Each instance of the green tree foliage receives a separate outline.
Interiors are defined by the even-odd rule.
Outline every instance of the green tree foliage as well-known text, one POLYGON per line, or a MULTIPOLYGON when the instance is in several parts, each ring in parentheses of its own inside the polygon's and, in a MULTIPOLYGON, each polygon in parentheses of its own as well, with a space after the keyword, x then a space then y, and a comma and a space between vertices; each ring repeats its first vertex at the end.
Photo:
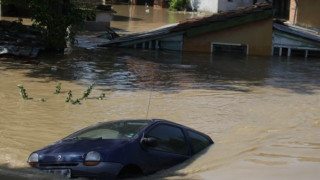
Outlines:
POLYGON ((66 46, 67 41, 74 42, 74 36, 77 31, 77 27, 83 25, 85 18, 90 17, 95 15, 95 11, 92 10, 93 3, 90 3, 90 0, 83 1, 79 0, 2 0, 2 3, 18 5, 23 6, 30 10, 32 14, 31 18, 33 21, 33 25, 38 28, 42 33, 44 39, 46 43, 46 48, 49 50, 59 51, 63 51, 66 46))
POLYGON ((169 9, 173 11, 181 11, 186 9, 187 5, 189 2, 189 0, 171 0, 170 3, 169 9))

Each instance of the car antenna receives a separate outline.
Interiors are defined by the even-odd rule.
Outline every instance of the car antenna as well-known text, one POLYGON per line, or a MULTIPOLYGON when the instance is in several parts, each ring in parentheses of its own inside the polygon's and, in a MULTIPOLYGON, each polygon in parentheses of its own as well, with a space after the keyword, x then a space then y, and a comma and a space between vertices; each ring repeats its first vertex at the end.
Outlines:
POLYGON ((149 99, 147 109, 146 119, 148 119, 149 111, 151 102, 151 98, 153 90, 153 87, 151 87, 149 95, 149 99))

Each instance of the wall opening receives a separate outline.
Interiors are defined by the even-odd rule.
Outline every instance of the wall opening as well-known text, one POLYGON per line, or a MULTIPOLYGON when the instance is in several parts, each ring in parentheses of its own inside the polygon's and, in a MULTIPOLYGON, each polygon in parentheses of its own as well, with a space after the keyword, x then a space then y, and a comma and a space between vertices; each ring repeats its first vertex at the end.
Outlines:
POLYGON ((273 14, 275 18, 285 19, 287 20, 289 19, 290 7, 290 0, 273 0, 272 2, 274 11, 273 14))
POLYGON ((211 51, 213 54, 220 53, 231 53, 247 55, 248 53, 248 45, 246 44, 242 44, 224 43, 219 43, 215 42, 211 44, 211 51))
POLYGON ((272 55, 275 56, 288 56, 288 57, 292 56, 296 56, 313 57, 319 57, 320 55, 320 50, 319 48, 301 47, 295 47, 277 46, 273 46, 273 50, 272 55))

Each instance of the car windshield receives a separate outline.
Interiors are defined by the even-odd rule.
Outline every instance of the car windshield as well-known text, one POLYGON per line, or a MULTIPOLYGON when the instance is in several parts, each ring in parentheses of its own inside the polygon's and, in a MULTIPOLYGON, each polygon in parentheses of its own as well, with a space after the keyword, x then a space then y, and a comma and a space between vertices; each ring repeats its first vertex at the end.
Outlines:
POLYGON ((103 123, 90 127, 81 130, 77 132, 72 134, 62 140, 83 139, 129 139, 136 135, 139 131, 146 127, 151 121, 149 120, 125 120, 121 121, 114 121, 103 123))

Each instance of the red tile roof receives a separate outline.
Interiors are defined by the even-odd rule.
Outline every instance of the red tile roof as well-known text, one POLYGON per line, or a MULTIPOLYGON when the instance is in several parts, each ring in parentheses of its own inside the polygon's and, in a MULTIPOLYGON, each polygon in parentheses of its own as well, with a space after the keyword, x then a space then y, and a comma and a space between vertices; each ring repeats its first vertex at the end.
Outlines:
POLYGON ((225 21, 235 17, 238 17, 243 16, 247 14, 250 14, 267 10, 271 10, 272 9, 272 5, 271 4, 267 2, 262 2, 264 3, 256 3, 255 5, 251 6, 244 7, 240 7, 235 10, 228 11, 224 11, 212 15, 199 18, 189 19, 182 21, 180 21, 178 25, 175 28, 171 29, 171 32, 174 32, 186 30, 195 27, 207 25, 214 22, 225 21))
POLYGON ((248 14, 252 14, 257 12, 261 12, 272 9, 272 5, 269 3, 258 3, 254 5, 247 7, 242 7, 235 10, 229 11, 225 11, 209 16, 198 18, 190 19, 184 20, 186 21, 181 21, 177 24, 169 25, 171 26, 164 27, 147 32, 141 33, 132 34, 120 37, 113 40, 105 44, 99 46, 109 46, 116 45, 120 43, 132 42, 137 41, 141 41, 144 39, 154 39, 158 38, 162 36, 169 35, 172 33, 179 33, 194 27, 204 26, 215 22, 226 21, 233 18, 247 15, 248 14))

